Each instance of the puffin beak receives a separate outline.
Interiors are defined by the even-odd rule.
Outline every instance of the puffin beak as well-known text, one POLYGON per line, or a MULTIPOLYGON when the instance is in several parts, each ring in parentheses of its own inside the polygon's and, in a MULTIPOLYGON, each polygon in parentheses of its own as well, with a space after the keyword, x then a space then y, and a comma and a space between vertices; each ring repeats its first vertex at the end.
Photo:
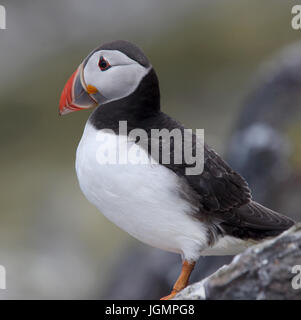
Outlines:
POLYGON ((90 85, 86 86, 83 75, 83 65, 82 63, 69 79, 66 84, 62 92, 59 105, 59 114, 62 115, 75 111, 92 108, 97 106, 98 102, 93 98, 92 94, 96 94, 98 92, 96 88, 90 85))

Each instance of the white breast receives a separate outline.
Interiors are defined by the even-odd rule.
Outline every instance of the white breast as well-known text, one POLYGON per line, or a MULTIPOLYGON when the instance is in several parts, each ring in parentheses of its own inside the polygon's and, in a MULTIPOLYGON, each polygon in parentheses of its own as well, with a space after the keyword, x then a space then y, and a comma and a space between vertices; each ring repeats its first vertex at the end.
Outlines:
MULTIPOLYGON (((92 203, 110 220, 118 226, 139 240, 153 246, 166 250, 179 253, 186 259, 196 259, 200 256, 201 250, 207 246, 206 233, 206 225, 188 215, 192 210, 191 204, 179 196, 179 177, 168 169, 158 164, 134 164, 130 163, 124 164, 114 164, 104 163, 103 159, 109 155, 113 156, 118 147, 118 139, 125 141, 127 137, 97 130, 88 122, 77 150, 76 161, 76 169, 80 186, 87 199, 92 203)), ((124 157, 123 151, 132 154, 139 152, 147 157, 146 152, 133 142, 127 142, 127 150, 120 150, 119 157, 124 157)))

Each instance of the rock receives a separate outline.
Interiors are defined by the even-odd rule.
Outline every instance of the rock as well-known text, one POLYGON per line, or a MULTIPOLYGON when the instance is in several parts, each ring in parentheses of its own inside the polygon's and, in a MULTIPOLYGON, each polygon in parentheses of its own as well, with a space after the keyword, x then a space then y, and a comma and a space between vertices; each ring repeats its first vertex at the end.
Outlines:
POLYGON ((222 267, 210 276, 197 283, 189 286, 178 294, 174 299, 177 300, 223 300, 235 299, 262 300, 297 300, 301 299, 301 275, 292 272, 292 268, 296 265, 301 265, 301 223, 299 223, 279 236, 275 238, 249 248, 244 252, 236 256, 230 264, 222 267), (298 280, 299 289, 293 289, 292 280, 296 276, 298 280))

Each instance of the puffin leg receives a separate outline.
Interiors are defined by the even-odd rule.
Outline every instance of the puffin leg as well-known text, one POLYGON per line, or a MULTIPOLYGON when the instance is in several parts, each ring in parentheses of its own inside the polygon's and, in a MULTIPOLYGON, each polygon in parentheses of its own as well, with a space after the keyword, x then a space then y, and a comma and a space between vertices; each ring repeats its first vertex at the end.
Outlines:
POLYGON ((175 283, 171 292, 169 295, 162 298, 159 300, 168 300, 173 298, 174 296, 188 285, 189 278, 194 268, 195 264, 195 262, 189 262, 186 260, 185 259, 182 265, 182 270, 180 275, 175 283))

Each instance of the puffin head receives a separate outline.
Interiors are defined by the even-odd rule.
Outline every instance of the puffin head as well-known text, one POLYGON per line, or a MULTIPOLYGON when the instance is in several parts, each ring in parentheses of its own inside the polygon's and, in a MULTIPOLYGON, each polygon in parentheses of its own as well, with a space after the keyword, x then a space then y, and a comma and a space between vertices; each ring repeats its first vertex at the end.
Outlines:
POLYGON ((69 79, 66 84, 61 95, 59 107, 59 114, 62 115, 75 111, 83 109, 88 109, 105 103, 123 98, 134 92, 142 80, 152 67, 142 50, 135 45, 127 41, 121 40, 103 44, 88 55, 69 79))

